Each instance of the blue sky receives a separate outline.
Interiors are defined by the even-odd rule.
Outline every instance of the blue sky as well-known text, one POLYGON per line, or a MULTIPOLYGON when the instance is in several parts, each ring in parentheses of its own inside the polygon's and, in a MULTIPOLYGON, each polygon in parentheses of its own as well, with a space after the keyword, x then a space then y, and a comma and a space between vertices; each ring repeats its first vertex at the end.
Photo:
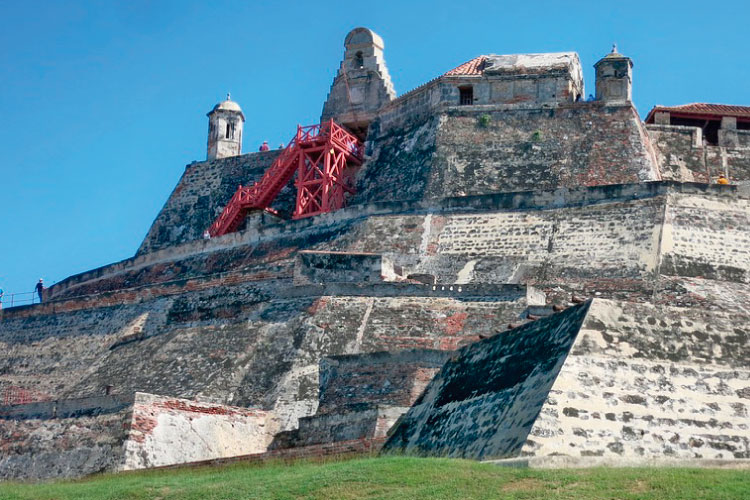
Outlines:
POLYGON ((245 112, 244 152, 254 151, 263 139, 275 144, 288 141, 297 124, 315 124, 342 55, 344 35, 355 26, 367 26, 382 36, 386 44, 385 57, 399 95, 479 54, 577 50, 584 65, 587 93, 593 91, 593 65, 616 41, 621 52, 634 59, 634 99, 642 118, 655 103, 668 105, 699 101, 750 105, 750 69, 746 31, 750 1, 699 2, 544 2, 462 2, 435 0, 427 2, 334 2, 46 1, 0 1, 0 243, 0 285, 7 293, 29 291, 40 276, 49 284, 71 275, 132 256, 188 163, 205 158, 207 113, 230 90, 245 112))

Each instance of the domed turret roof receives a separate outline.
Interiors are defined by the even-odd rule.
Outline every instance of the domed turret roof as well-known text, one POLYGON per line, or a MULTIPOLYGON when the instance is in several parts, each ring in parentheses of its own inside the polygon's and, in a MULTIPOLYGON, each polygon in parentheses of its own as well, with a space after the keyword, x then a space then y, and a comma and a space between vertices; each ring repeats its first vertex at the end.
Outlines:
POLYGON ((226 111, 237 112, 243 115, 243 119, 244 121, 244 116, 240 107, 239 104, 231 100, 229 92, 227 95, 227 99, 215 105, 211 112, 209 114, 219 111, 226 111))

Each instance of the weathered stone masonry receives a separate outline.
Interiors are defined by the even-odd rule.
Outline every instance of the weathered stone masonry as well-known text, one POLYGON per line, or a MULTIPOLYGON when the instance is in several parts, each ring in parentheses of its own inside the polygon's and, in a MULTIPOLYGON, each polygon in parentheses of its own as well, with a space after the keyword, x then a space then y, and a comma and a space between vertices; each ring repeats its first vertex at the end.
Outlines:
POLYGON ((323 117, 337 119, 366 141, 366 159, 356 174, 356 193, 341 211, 290 221, 296 189, 290 181, 267 213, 250 213, 240 231, 207 240, 202 236, 238 187, 256 182, 279 154, 273 151, 241 155, 240 106, 227 99, 209 121, 208 161, 189 164, 134 257, 69 277, 47 290, 44 304, 0 310, 0 391, 22 391, 44 401, 0 408, 0 477, 56 477, 193 462, 248 460, 376 450, 387 440, 386 448, 412 453, 552 463, 551 457, 571 463, 646 463, 657 458, 742 462, 750 458, 748 342, 750 311, 750 142, 742 107, 696 105, 692 108, 730 109, 736 116, 722 119, 716 142, 706 142, 710 128, 641 120, 632 103, 633 63, 615 50, 597 63, 596 101, 585 101, 580 61, 576 53, 482 55, 397 98, 385 64, 382 39, 360 27, 347 36, 344 59, 324 107, 323 117), (713 185, 719 174, 727 175, 733 185, 713 185))

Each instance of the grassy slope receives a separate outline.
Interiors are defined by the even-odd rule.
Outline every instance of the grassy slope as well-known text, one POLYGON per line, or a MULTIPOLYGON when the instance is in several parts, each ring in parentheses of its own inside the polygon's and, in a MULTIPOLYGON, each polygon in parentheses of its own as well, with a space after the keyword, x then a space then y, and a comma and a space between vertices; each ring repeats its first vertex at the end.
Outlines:
POLYGON ((450 499, 523 499, 532 498, 585 500, 590 499, 711 499, 750 499, 750 471, 675 469, 615 469, 547 470, 510 469, 470 461, 397 457, 358 459, 324 463, 300 462, 289 465, 279 463, 260 465, 237 464, 223 467, 210 467, 96 476, 85 480, 37 484, 0 484, 0 499, 238 499, 242 498, 285 499, 450 499))

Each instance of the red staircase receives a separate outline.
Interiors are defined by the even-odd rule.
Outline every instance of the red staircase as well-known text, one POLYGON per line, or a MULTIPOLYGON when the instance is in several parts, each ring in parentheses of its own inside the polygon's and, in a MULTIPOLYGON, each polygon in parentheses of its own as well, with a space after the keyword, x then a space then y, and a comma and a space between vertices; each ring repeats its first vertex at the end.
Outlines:
POLYGON ((345 207, 345 195, 354 193, 351 167, 362 165, 363 147, 358 138, 331 120, 321 124, 304 127, 298 126, 297 133, 259 181, 249 187, 240 186, 220 215, 208 230, 211 237, 223 235, 237 230, 251 210, 269 210, 270 205, 282 189, 296 173, 297 198, 293 218, 297 219, 333 211, 345 207))

